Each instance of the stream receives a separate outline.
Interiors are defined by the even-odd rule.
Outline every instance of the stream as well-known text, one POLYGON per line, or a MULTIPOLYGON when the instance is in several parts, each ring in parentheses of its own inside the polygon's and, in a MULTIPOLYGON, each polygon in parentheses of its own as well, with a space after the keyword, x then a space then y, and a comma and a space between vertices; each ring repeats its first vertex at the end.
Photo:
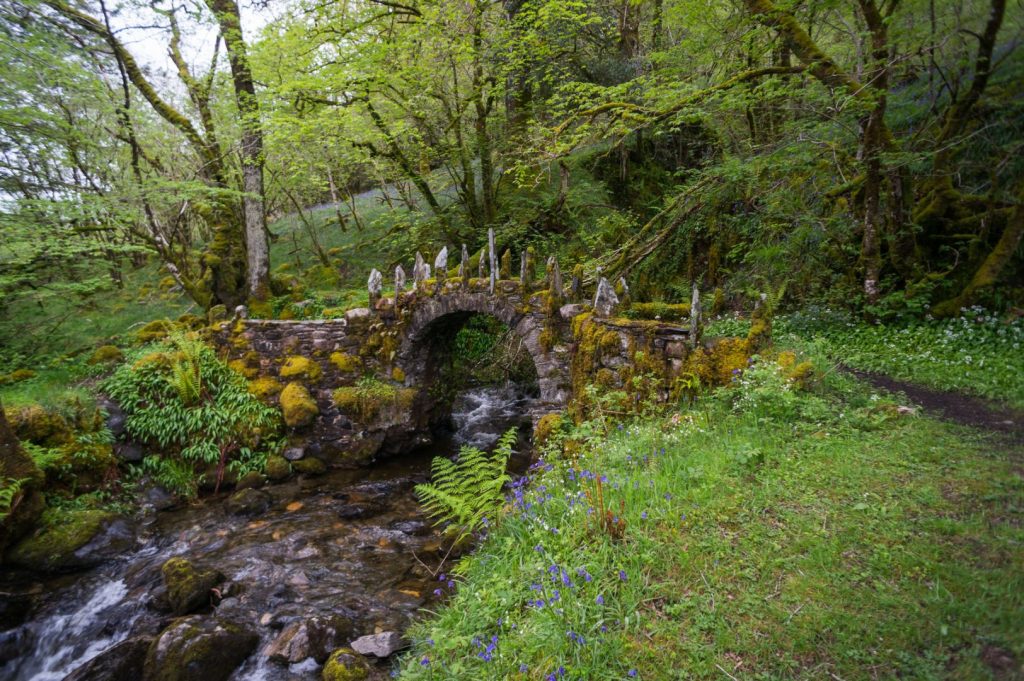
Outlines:
MULTIPOLYGON (((530 399, 514 388, 485 387, 463 392, 452 407, 453 433, 438 438, 432 446, 359 470, 337 470, 315 478, 303 478, 263 488, 271 495, 270 509, 251 517, 230 514, 221 495, 179 509, 144 515, 139 522, 137 547, 121 559, 80 574, 51 577, 0 572, 0 610, 27 608, 24 624, 0 633, 0 677, 8 681, 59 681, 113 645, 140 637, 153 638, 174 618, 154 607, 154 596, 162 587, 161 565, 172 556, 186 557, 199 567, 218 569, 227 579, 218 587, 223 599, 212 612, 218 618, 236 622, 259 636, 259 646, 233 673, 232 680, 269 681, 320 679, 320 661, 332 650, 366 634, 405 630, 420 609, 437 601, 435 571, 445 553, 439 535, 422 514, 414 495, 414 485, 427 480, 433 456, 454 454, 464 444, 488 449, 508 427, 528 428, 530 399), (282 633, 305 622, 306 637, 271 660, 268 654, 282 633)), ((372 676, 385 679, 390 666, 381 660, 372 676)), ((518 468, 526 455, 519 455, 512 465, 518 468)))

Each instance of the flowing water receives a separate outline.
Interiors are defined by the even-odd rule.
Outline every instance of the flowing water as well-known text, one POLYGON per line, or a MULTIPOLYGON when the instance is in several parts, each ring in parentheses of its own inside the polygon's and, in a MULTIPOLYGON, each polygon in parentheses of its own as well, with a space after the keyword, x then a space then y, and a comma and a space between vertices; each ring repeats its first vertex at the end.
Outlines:
POLYGON ((232 679, 276 681, 319 678, 319 666, 313 657, 286 661, 270 661, 264 651, 291 622, 328 623, 335 635, 309 647, 318 657, 358 636, 385 631, 404 631, 418 610, 435 602, 438 583, 433 574, 445 554, 442 541, 418 508, 413 489, 416 483, 426 481, 432 456, 452 453, 463 444, 490 448, 504 430, 529 424, 529 400, 513 388, 485 388, 469 390, 457 399, 453 409, 454 432, 433 447, 358 471, 335 471, 319 478, 298 480, 265 488, 272 498, 270 509, 251 518, 228 513, 221 496, 185 508, 150 515, 140 521, 138 548, 124 558, 79 575, 45 579, 37 575, 0 574, 0 595, 16 607, 25 602, 31 611, 23 624, 0 633, 0 678, 12 681, 58 681, 110 646, 133 637, 156 635, 171 618, 153 607, 153 597, 163 583, 159 567, 171 556, 185 556, 201 567, 219 569, 227 578, 215 616, 242 623, 260 636, 260 646, 235 672, 232 679))

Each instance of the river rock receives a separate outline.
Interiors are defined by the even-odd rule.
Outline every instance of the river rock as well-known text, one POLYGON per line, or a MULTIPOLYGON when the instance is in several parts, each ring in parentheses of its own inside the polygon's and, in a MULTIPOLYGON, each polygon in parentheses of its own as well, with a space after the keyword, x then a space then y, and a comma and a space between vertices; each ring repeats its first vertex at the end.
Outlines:
POLYGON ((99 510, 71 511, 58 511, 50 509, 44 514, 42 526, 33 534, 22 540, 11 549, 8 559, 11 563, 27 569, 45 572, 71 572, 90 568, 120 556, 134 545, 135 539, 134 529, 125 518, 99 510))
POLYGON ((355 503, 345 504, 337 508, 337 513, 340 518, 345 520, 362 519, 372 517, 378 515, 387 509, 383 504, 374 502, 367 502, 365 503, 355 503))
POLYGON ((277 663, 294 664, 308 658, 314 658, 320 665, 326 661, 330 652, 345 642, 351 636, 352 627, 349 621, 341 617, 315 617, 308 620, 292 622, 285 627, 275 640, 266 646, 263 651, 264 656, 277 663))
POLYGON ((189 616, 175 621, 165 629, 149 648, 144 667, 143 681, 226 681, 237 667, 255 650, 259 640, 257 635, 236 623, 197 616, 189 616))
POLYGON ((422 536, 430 533, 431 529, 430 525, 424 521, 414 520, 402 520, 391 523, 389 528, 401 532, 407 535, 418 536, 422 536))
POLYGON ((323 460, 310 457, 299 460, 293 462, 292 466, 297 473, 309 476, 317 476, 326 473, 327 467, 323 460))
POLYGON ((123 443, 116 443, 113 448, 114 455, 121 461, 127 463, 137 463, 142 461, 146 455, 141 445, 133 442, 125 442, 123 443))
POLYGON ((167 559, 161 569, 167 592, 167 599, 175 615, 182 615, 190 613, 203 607, 209 603, 211 589, 225 579, 222 574, 214 570, 199 571, 189 560, 179 557, 167 559))
POLYGON ((369 672, 368 667, 364 659, 360 657, 350 648, 340 648, 332 652, 323 669, 322 674, 323 681, 362 681, 367 679, 369 672))
POLYGON ((267 492, 249 487, 234 492, 225 503, 225 508, 230 515, 247 516, 254 516, 259 515, 267 511, 273 503, 271 495, 267 492))
POLYGON ((266 481, 263 475, 256 471, 250 471, 241 477, 236 485, 236 490, 257 489, 263 487, 266 481))
POLYGON ((62 681, 136 681, 142 677, 145 660, 153 639, 146 637, 136 637, 122 641, 108 648, 68 675, 62 681))
POLYGON ((284 458, 290 461, 297 461, 303 459, 305 455, 305 449, 302 447, 290 447, 292 448, 285 449, 283 453, 284 458))
POLYGON ((613 288, 606 278, 601 277, 598 282, 597 289, 593 303, 594 312, 597 317, 610 317, 615 311, 618 306, 620 301, 613 288))
POLYGON ((364 656, 373 656, 379 658, 386 658, 406 646, 399 633, 392 631, 376 634, 363 636, 352 641, 351 646, 353 650, 364 656))
POLYGON ((27 627, 20 627, 8 631, 0 632, 0 667, 4 666, 5 664, 22 656, 25 652, 33 649, 35 645, 35 634, 27 627))

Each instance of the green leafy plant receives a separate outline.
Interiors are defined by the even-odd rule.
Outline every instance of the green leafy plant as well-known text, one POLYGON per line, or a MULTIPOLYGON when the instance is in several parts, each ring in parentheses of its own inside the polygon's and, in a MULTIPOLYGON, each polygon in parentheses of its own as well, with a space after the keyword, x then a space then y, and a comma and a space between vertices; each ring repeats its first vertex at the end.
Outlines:
POLYGON ((26 478, 21 479, 7 478, 0 478, 0 521, 4 520, 13 510, 17 504, 23 485, 29 480, 26 478))
POLYGON ((244 379, 218 358, 212 349, 196 339, 171 338, 168 342, 144 348, 116 370, 101 386, 109 395, 120 403, 126 414, 126 430, 135 439, 148 445, 156 454, 144 460, 143 468, 159 482, 175 492, 187 496, 195 496, 201 477, 213 471, 215 489, 219 489, 227 469, 240 474, 260 469, 265 458, 277 445, 275 436, 280 426, 279 413, 248 393, 244 379), (201 388, 197 383, 201 375, 201 388))
POLYGON ((507 463, 517 438, 517 430, 511 429, 501 436, 494 451, 489 454, 473 447, 463 446, 456 461, 441 457, 434 458, 432 464, 432 482, 416 486, 416 493, 428 515, 432 516, 439 525, 445 525, 445 531, 459 541, 487 525, 498 513, 504 501, 503 488, 512 479, 506 472, 507 463))

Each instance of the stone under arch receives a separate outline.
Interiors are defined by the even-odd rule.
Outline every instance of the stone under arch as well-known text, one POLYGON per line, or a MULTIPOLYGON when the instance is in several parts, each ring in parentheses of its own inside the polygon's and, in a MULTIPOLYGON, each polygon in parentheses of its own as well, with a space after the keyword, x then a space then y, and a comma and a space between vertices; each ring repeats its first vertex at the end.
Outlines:
POLYGON ((411 310, 411 316, 406 322, 397 357, 397 363, 405 373, 407 385, 422 386, 429 381, 431 354, 437 350, 431 334, 439 333, 444 324, 459 324, 473 315, 485 315, 492 316, 508 326, 522 341, 532 359, 537 375, 541 402, 551 410, 565 407, 569 396, 570 382, 568 363, 554 348, 545 349, 541 338, 550 322, 545 315, 528 306, 517 306, 515 299, 483 292, 462 291, 433 296, 418 302, 411 310))

